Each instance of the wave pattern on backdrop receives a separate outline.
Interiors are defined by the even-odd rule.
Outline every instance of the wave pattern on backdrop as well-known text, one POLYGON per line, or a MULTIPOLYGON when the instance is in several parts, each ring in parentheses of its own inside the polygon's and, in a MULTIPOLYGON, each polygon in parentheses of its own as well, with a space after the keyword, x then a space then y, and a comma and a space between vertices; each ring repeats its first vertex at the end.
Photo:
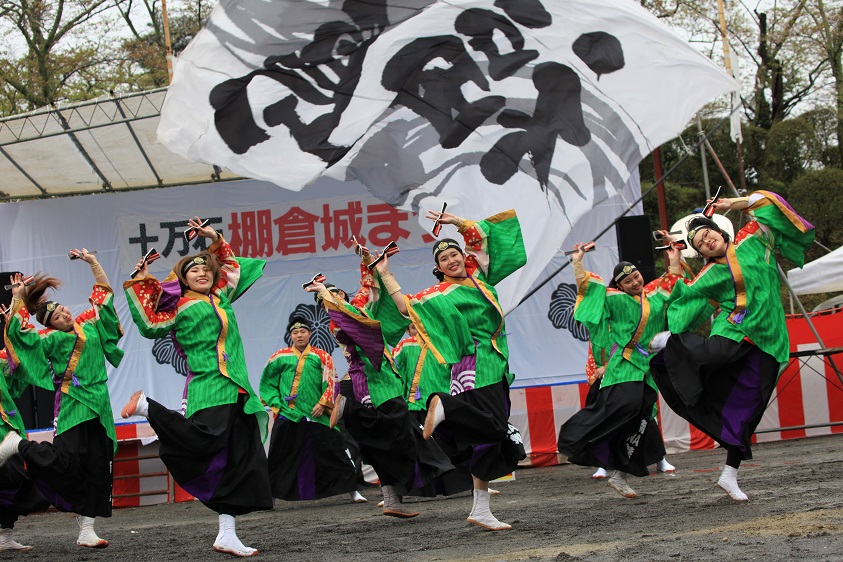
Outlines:
POLYGON ((218 4, 209 21, 178 59, 158 130, 159 140, 178 154, 298 191, 325 173, 342 180, 359 179, 377 199, 412 212, 441 208, 443 201, 458 215, 483 217, 515 207, 523 224, 529 263, 499 287, 503 309, 510 311, 558 250, 558 243, 589 209, 608 200, 622 188, 641 159, 655 147, 677 135, 702 104, 737 87, 735 81, 641 7, 628 0, 326 0, 322 2, 287 0, 229 0, 218 4))

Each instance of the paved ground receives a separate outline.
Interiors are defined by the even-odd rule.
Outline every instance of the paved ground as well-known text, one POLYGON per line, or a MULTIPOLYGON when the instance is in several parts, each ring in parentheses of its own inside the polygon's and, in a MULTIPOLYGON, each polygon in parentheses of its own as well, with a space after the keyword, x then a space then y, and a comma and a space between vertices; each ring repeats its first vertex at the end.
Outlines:
MULTIPOLYGON (((757 445, 754 458, 740 470, 740 484, 751 500, 741 504, 733 502, 714 485, 726 455, 721 451, 690 452, 668 458, 679 469, 675 476, 656 475, 631 481, 640 498, 630 500, 620 497, 602 481, 592 481, 590 469, 571 465, 517 471, 515 481, 497 484, 503 494, 493 499, 493 512, 515 528, 507 532, 485 532, 464 522, 472 503, 469 495, 413 502, 423 514, 409 521, 383 517, 375 504, 381 498, 377 489, 364 490, 371 503, 356 505, 341 497, 309 503, 279 503, 274 511, 238 517, 238 532, 245 543, 261 550, 257 559, 309 561, 500 560, 573 561, 710 561, 735 560, 794 561, 843 561, 843 435, 757 445)), ((37 514, 18 521, 15 537, 36 547, 31 553, 0 553, 0 559, 67 561, 83 560, 158 561, 198 561, 231 559, 210 549, 216 533, 216 515, 197 503, 116 510, 112 518, 97 521, 98 531, 113 544, 100 552, 75 546, 76 524, 69 515, 58 513, 37 514)))

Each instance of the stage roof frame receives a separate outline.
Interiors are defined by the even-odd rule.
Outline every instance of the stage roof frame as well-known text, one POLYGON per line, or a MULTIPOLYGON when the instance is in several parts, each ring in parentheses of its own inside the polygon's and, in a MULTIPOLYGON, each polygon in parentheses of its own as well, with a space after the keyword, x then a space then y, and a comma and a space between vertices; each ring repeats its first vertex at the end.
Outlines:
POLYGON ((31 112, 0 119, 0 202, 146 189, 241 179, 238 175, 219 167, 190 161, 171 152, 157 141, 156 132, 167 88, 152 90, 39 109, 31 112))

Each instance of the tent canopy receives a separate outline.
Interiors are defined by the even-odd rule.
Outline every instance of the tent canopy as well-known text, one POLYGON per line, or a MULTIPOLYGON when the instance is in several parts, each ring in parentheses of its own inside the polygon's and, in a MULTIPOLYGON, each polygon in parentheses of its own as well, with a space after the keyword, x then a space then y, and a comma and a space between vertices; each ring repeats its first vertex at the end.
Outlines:
POLYGON ((202 183, 239 178, 215 166, 188 161, 156 142, 156 132, 167 88, 153 90, 42 109, 0 120, 0 201, 40 198, 202 183))
POLYGON ((796 268, 789 270, 787 274, 789 281, 797 295, 823 293, 843 291, 843 245, 841 247, 824 256, 806 264, 802 269, 796 268))

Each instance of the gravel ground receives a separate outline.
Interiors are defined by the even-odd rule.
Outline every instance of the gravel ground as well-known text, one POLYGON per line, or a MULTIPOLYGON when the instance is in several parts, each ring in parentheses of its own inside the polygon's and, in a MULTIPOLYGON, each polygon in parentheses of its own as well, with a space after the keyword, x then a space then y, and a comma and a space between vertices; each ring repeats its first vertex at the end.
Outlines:
MULTIPOLYGON (((843 561, 843 468, 842 435, 755 445, 753 460, 745 462, 739 474, 741 488, 751 497, 748 503, 734 503, 715 484, 725 457, 724 451, 698 451, 668 457, 678 470, 674 476, 658 474, 630 481, 640 497, 625 500, 601 481, 590 479, 593 470, 573 465, 517 470, 515 480, 494 484, 503 493, 492 500, 493 513, 515 527, 511 532, 487 532, 465 522, 472 503, 469 493, 443 499, 406 499, 422 513, 417 519, 401 520, 382 516, 375 503, 381 499, 378 487, 362 491, 371 502, 357 505, 342 496, 314 502, 277 502, 275 510, 238 517, 238 533, 244 543, 259 549, 258 560, 369 561, 439 560, 634 561, 811 560, 843 561)), ((75 546, 76 525, 71 515, 55 512, 33 515, 19 520, 14 538, 36 547, 29 553, 0 553, 0 559, 67 561, 83 560, 158 561, 196 561, 232 559, 210 549, 216 533, 216 515, 197 502, 115 510, 113 518, 97 520, 97 532, 112 543, 108 549, 90 550, 75 546)))

